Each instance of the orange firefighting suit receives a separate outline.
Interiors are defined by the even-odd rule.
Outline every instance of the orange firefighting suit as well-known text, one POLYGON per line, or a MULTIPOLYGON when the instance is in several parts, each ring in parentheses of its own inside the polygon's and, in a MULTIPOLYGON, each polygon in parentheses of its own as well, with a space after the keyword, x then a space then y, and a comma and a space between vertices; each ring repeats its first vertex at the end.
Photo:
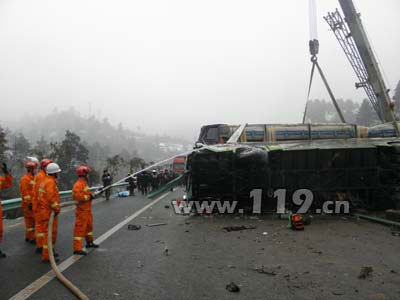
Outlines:
POLYGON ((36 238, 36 248, 42 248, 43 244, 44 232, 41 226, 40 220, 38 200, 39 196, 39 191, 40 185, 45 178, 47 177, 46 173, 42 170, 35 176, 34 182, 35 181, 36 183, 34 191, 34 196, 32 200, 33 211, 34 215, 35 222, 36 238))
POLYGON ((91 211, 92 194, 91 193, 88 184, 84 178, 80 177, 76 182, 73 187, 73 200, 78 201, 79 204, 76 206, 75 215, 74 238, 73 247, 74 251, 78 251, 82 250, 83 246, 83 238, 85 238, 86 242, 89 243, 93 241, 93 219, 91 211))
POLYGON ((30 173, 26 173, 20 180, 19 184, 21 199, 21 207, 24 214, 25 224, 26 229, 25 238, 30 241, 35 241, 35 224, 33 208, 33 204, 32 202, 34 197, 35 191, 35 185, 34 176, 30 173))
MULTIPOLYGON (((6 174, 5 177, 1 177, 0 175, 0 190, 5 189, 11 187, 13 180, 11 174, 6 174)), ((2 211, 1 199, 0 201, 0 242, 2 241, 3 231, 2 211)))
MULTIPOLYGON (((60 211, 60 208, 59 203, 60 203, 59 192, 56 179, 52 176, 46 176, 42 181, 39 187, 38 196, 38 211, 39 215, 40 229, 44 232, 43 242, 42 261, 49 261, 48 242, 48 228, 50 216, 53 210, 57 215, 60 211)), ((55 245, 57 236, 58 220, 58 216, 55 216, 52 231, 52 240, 53 246, 55 245)))

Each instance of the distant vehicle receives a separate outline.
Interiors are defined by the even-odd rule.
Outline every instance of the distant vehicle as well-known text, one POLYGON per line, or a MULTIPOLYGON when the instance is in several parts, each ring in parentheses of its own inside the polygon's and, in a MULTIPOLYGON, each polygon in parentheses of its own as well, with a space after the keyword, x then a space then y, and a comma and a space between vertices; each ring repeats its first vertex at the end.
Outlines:
POLYGON ((179 175, 184 174, 185 170, 186 158, 186 156, 179 156, 175 158, 174 158, 172 166, 172 171, 174 175, 179 175))

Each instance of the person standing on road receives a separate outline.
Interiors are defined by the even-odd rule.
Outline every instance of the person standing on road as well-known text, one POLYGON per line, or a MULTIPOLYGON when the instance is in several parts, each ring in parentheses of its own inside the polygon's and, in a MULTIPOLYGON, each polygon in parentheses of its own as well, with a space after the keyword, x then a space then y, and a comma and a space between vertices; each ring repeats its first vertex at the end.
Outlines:
POLYGON ((148 191, 148 188, 151 181, 151 176, 147 171, 143 171, 142 174, 142 195, 147 195, 148 191))
MULTIPOLYGON (((111 185, 112 183, 113 178, 112 177, 106 168, 105 168, 102 176, 103 188, 107 188, 106 187, 111 185)), ((109 188, 105 190, 105 194, 106 200, 110 200, 111 188, 109 188)))
POLYGON ((137 176, 137 182, 138 190, 138 194, 139 192, 143 195, 144 194, 143 189, 143 173, 139 173, 137 176))
MULTIPOLYGON (((43 240, 42 261, 46 262, 49 261, 48 242, 48 229, 51 212, 52 214, 53 210, 55 214, 52 231, 52 243, 54 248, 57 239, 58 219, 57 215, 58 215, 60 211, 60 203, 59 192, 57 182, 58 175, 61 171, 60 167, 55 163, 49 163, 46 168, 46 172, 47 176, 43 179, 39 187, 38 204, 40 223, 41 230, 43 230, 44 235, 43 240)), ((59 255, 55 252, 54 255, 56 257, 59 255)))
POLYGON ((33 202, 35 191, 35 185, 36 183, 34 179, 35 173, 38 166, 36 162, 32 161, 25 162, 26 174, 20 179, 19 186, 21 198, 21 207, 24 215, 25 225, 25 241, 35 245, 35 223, 32 200, 33 202))
POLYGON ((74 185, 72 190, 73 196, 73 200, 77 201, 78 203, 75 210, 75 218, 74 237, 73 246, 74 254, 82 255, 86 255, 88 253, 86 251, 82 250, 83 246, 83 240, 85 237, 86 243, 86 248, 98 248, 99 246, 93 242, 93 218, 91 210, 92 202, 94 196, 91 192, 87 182, 87 177, 91 169, 87 166, 79 166, 77 170, 78 179, 74 185))
POLYGON ((135 196, 134 192, 135 188, 135 185, 134 178, 128 174, 129 177, 124 181, 128 183, 128 187, 127 188, 129 192, 129 196, 135 196))
MULTIPOLYGON (((4 177, 0 176, 0 190, 6 189, 12 186, 13 180, 12 176, 9 172, 5 163, 2 163, 2 170, 5 176, 4 177)), ((2 211, 1 198, 0 200, 0 242, 2 241, 3 231, 2 211)), ((2 258, 6 257, 6 254, 1 251, 1 248, 0 251, 0 258, 2 258)))
POLYGON ((39 201, 39 189, 42 182, 47 176, 46 171, 45 173, 46 168, 49 164, 53 162, 52 160, 45 158, 40 161, 40 167, 41 171, 36 175, 34 181, 36 182, 35 186, 34 197, 32 201, 33 212, 35 221, 36 241, 36 253, 39 253, 38 254, 42 253, 42 249, 44 237, 44 229, 42 229, 40 220, 39 201))

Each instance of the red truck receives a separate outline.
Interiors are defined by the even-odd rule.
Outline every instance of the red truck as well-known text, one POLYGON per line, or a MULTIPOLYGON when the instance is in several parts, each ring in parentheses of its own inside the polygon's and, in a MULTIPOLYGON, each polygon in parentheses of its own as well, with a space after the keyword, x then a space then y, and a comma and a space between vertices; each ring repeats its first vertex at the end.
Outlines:
POLYGON ((186 156, 179 156, 174 158, 172 166, 172 171, 174 175, 180 175, 184 173, 185 171, 186 156))

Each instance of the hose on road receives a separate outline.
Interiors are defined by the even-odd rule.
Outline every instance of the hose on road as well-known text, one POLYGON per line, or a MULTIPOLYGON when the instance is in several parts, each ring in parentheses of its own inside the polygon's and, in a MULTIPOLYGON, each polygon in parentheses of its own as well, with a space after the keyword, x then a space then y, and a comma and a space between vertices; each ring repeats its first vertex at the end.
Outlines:
MULTIPOLYGON (((56 264, 54 256, 52 241, 52 231, 54 220, 55 215, 54 211, 52 211, 50 216, 48 228, 48 247, 50 263, 53 270, 55 274, 59 281, 69 289, 73 294, 77 296, 78 299, 83 300, 89 300, 89 298, 62 274, 59 270, 57 265, 56 264)), ((69 202, 64 202, 60 204, 60 208, 73 205, 77 205, 78 201, 67 201, 69 202)))

